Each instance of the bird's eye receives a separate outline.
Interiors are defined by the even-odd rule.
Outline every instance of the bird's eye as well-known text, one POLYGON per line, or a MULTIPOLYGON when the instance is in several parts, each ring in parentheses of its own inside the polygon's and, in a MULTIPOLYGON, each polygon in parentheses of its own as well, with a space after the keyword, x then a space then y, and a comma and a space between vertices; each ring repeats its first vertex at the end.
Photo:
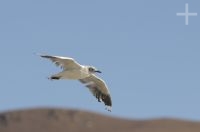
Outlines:
POLYGON ((91 71, 94 71, 94 69, 90 67, 89 70, 89 71, 93 72, 91 71))

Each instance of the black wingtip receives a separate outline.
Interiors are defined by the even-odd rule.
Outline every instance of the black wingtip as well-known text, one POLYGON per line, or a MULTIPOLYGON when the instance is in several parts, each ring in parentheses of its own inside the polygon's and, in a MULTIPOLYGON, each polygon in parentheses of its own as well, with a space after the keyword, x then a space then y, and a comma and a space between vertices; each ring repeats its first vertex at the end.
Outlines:
POLYGON ((52 56, 46 55, 39 55, 40 57, 45 58, 52 58, 52 56))
POLYGON ((111 108, 112 104, 112 103, 110 95, 103 95, 102 100, 106 106, 110 106, 111 108))
POLYGON ((44 54, 38 53, 34 53, 35 55, 45 58, 49 58, 51 56, 44 54))
POLYGON ((50 80, 58 80, 62 77, 58 76, 52 76, 51 75, 50 80))

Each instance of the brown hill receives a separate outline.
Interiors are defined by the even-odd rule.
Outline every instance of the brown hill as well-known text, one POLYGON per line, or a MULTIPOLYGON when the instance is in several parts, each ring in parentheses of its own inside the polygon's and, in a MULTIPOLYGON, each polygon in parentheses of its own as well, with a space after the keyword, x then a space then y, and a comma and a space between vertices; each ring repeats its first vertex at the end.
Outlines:
POLYGON ((128 120, 117 118, 109 117, 93 113, 75 110, 49 109, 35 109, 31 110, 23 110, 14 112, 0 113, 0 132, 200 132, 200 122, 192 122, 179 120, 165 119, 150 120, 142 121, 128 120))

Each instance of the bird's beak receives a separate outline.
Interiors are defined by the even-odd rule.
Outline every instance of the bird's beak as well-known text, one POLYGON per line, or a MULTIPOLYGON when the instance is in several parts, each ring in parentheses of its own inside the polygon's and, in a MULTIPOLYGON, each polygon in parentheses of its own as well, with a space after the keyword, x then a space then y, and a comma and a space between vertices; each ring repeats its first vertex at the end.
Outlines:
POLYGON ((97 70, 94 72, 103 73, 101 71, 97 70))

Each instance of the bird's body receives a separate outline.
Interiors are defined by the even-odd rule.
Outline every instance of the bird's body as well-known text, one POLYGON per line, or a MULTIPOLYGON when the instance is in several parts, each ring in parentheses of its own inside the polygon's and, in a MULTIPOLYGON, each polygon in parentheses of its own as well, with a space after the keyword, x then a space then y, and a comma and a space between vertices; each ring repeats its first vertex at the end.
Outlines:
POLYGON ((51 79, 55 78, 62 79, 71 79, 73 80, 78 79, 82 79, 87 77, 90 76, 88 71, 87 67, 83 66, 80 68, 74 69, 70 69, 64 70, 61 72, 57 74, 51 76, 51 79))
POLYGON ((61 72, 51 76, 49 79, 57 80, 62 79, 69 79, 78 80, 86 86, 98 100, 99 102, 103 101, 106 106, 108 106, 107 108, 110 112, 111 110, 112 103, 109 91, 104 81, 95 75, 96 72, 102 73, 94 67, 93 66, 89 66, 81 65, 74 60, 73 58, 57 56, 44 55, 40 55, 41 57, 49 59, 58 66, 59 66, 64 70, 61 72))

